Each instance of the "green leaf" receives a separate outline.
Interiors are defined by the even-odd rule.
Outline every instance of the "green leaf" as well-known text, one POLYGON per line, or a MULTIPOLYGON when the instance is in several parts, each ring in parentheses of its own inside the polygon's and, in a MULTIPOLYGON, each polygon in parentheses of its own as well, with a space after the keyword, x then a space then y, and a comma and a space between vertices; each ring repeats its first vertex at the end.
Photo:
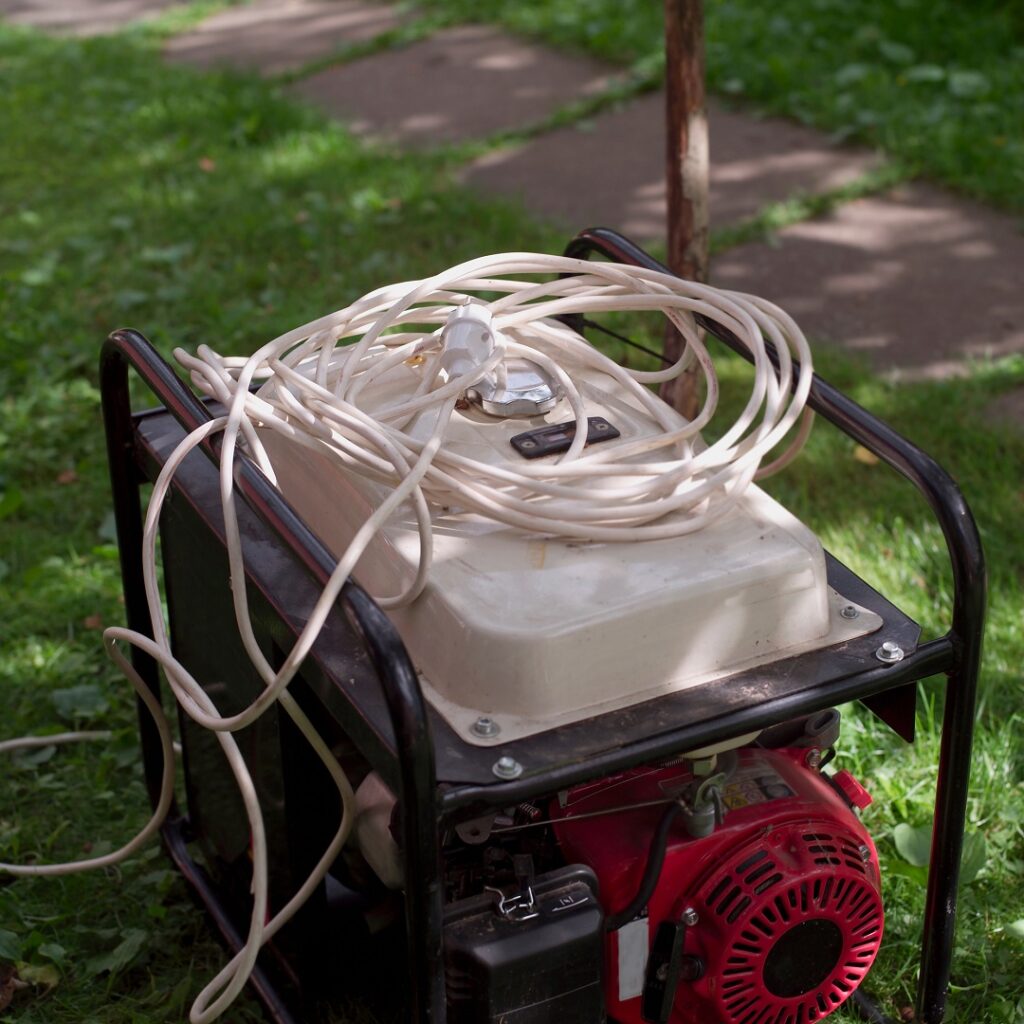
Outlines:
MULTIPOLYGON (((923 880, 929 861, 932 829, 930 825, 915 827, 902 822, 894 830, 893 837, 898 852, 908 865, 921 870, 923 880)), ((961 884, 968 884, 974 880, 987 862, 986 842, 983 833, 971 832, 964 835, 960 880, 961 884)), ((913 877, 906 872, 897 872, 913 877)))
POLYGON ((985 837, 981 832, 965 833, 961 865, 960 884, 965 885, 971 883, 976 878, 987 862, 987 853, 985 837))
POLYGON ((88 940, 92 942, 98 940, 104 943, 108 942, 121 934, 121 929, 116 927, 102 928, 90 926, 75 925, 74 930, 78 933, 87 936, 88 940))
POLYGON ((927 869, 923 867, 915 866, 906 863, 902 861, 896 861, 887 865, 886 870, 888 875, 897 875, 907 878, 923 888, 927 883, 927 869))
POLYGON ((1005 931, 1007 934, 1024 941, 1024 918, 1021 918, 1006 926, 1005 931))
POLYGON ((60 976, 56 968, 51 965, 18 964, 18 974, 22 980, 34 986, 52 989, 57 986, 60 976))
POLYGON ((18 752, 15 756, 14 761, 19 768, 26 769, 36 767, 45 763, 52 759, 56 753, 56 746, 51 744, 41 747, 29 748, 18 752))
POLYGON ((932 830, 931 826, 923 826, 915 827, 905 823, 901 823, 896 826, 893 835, 894 841, 898 852, 903 859, 910 864, 917 867, 928 867, 932 830))
POLYGON ((915 58, 915 53, 911 48, 903 44, 886 40, 881 40, 878 45, 879 52, 888 60, 894 63, 901 64, 910 64, 915 58))
POLYGON ((85 970, 88 975, 94 976, 104 973, 115 973, 128 967, 141 951, 148 938, 148 933, 140 929, 127 929, 124 934, 124 939, 115 949, 105 954, 87 960, 85 964, 85 970))
POLYGON ((835 77, 836 84, 841 87, 854 84, 860 81, 869 75, 872 70, 872 66, 861 63, 851 63, 843 66, 836 72, 835 77))
POLYGON ((137 289, 126 288, 118 291, 114 294, 113 298, 115 305, 124 308, 136 307, 148 302, 150 297, 148 292, 137 289))
POLYGON ((61 963, 65 960, 66 953, 65 949, 57 943, 44 943, 38 947, 38 953, 44 957, 57 963, 61 963))
POLYGON ((20 278, 23 283, 31 287, 40 287, 51 283, 58 263, 58 256, 54 253, 48 253, 37 265, 26 270, 21 274, 20 278))
POLYGON ((946 76, 945 70, 940 66, 933 64, 921 64, 910 68, 903 74, 907 82, 933 83, 940 82, 944 80, 946 76))
POLYGON ((0 521, 9 516, 19 509, 24 502, 24 497, 22 492, 16 488, 10 488, 0 494, 0 521))
POLYGON ((191 242, 185 242, 180 244, 161 247, 148 246, 143 248, 138 256, 142 262, 159 265, 173 265, 179 263, 192 252, 194 247, 191 242))
POLYGON ((21 952, 21 942, 19 938, 16 934, 5 930, 0 930, 0 960, 13 962, 19 959, 21 952))
POLYGON ((53 691, 51 698, 57 711, 62 717, 70 720, 94 717, 105 712, 109 706, 107 698, 99 686, 92 684, 81 684, 70 688, 53 691))
POLYGON ((949 76, 948 86, 950 93, 959 98, 969 98, 981 96, 987 94, 990 88, 990 83, 987 77, 979 71, 953 71, 949 76))
POLYGON ((161 286, 157 289, 155 295, 158 300, 165 302, 176 302, 187 297, 188 293, 186 288, 177 284, 169 284, 161 286))
POLYGON ((109 511, 105 516, 97 529, 98 536, 103 540, 110 542, 111 545, 116 545, 117 541, 117 534, 116 519, 113 511, 109 511))

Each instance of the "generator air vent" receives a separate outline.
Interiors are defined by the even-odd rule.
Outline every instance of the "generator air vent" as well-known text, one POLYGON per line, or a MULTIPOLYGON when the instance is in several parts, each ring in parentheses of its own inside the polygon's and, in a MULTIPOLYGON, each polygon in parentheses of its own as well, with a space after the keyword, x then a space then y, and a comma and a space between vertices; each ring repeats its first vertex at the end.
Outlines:
POLYGON ((802 838, 813 858, 815 864, 826 866, 837 866, 841 864, 856 871, 862 875, 867 873, 860 845, 851 841, 849 837, 833 835, 821 832, 803 833, 802 838))
POLYGON ((718 879, 714 887, 705 897, 705 905, 709 911, 719 917, 723 917, 731 924, 738 920, 751 904, 753 897, 761 895, 773 886, 782 881, 783 877, 765 851, 759 851, 735 867, 736 875, 727 874, 718 879))
POLYGON ((760 841, 737 850, 705 878, 699 890, 707 919, 714 920, 717 934, 702 951, 709 959, 709 972, 721 979, 714 994, 715 1018, 723 1024, 816 1024, 836 1010, 854 991, 872 965, 882 938, 883 913, 877 879, 863 855, 863 840, 836 822, 804 822, 776 827, 769 842, 760 841), (712 940, 721 952, 711 952, 712 940))
POLYGON ((839 876, 791 883, 754 911, 742 932, 732 940, 723 971, 722 995, 728 1024, 749 1024, 767 1019, 780 1024, 811 1024, 835 1010, 858 985, 873 961, 881 939, 882 911, 878 891, 864 880, 839 876))

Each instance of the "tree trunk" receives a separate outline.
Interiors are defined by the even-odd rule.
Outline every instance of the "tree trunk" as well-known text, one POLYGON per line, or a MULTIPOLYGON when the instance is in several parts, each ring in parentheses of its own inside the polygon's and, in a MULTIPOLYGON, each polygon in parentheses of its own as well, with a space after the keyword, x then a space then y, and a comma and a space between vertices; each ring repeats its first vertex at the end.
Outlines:
MULTIPOLYGON (((707 281, 709 220, 708 205, 708 134, 704 87, 703 0, 665 0, 666 80, 666 154, 668 229, 668 266, 677 275, 702 282, 707 281)), ((661 386, 661 396, 690 420, 697 414, 700 399, 695 366, 685 373, 661 386)), ((683 339, 670 324, 666 331, 664 349, 666 357, 675 361, 682 353, 683 339)))

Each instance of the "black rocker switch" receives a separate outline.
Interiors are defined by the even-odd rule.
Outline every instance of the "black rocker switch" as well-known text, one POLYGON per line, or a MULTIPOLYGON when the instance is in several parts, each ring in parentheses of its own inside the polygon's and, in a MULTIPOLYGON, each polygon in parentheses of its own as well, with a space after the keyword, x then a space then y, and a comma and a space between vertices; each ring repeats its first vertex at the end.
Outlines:
MULTIPOLYGON (((532 459, 563 452, 568 450, 575 436, 576 424, 574 419, 562 423, 550 424, 513 436, 509 443, 523 458, 532 459)), ((600 416, 588 417, 588 432, 586 444, 590 445, 619 438, 620 433, 608 420, 600 416)))

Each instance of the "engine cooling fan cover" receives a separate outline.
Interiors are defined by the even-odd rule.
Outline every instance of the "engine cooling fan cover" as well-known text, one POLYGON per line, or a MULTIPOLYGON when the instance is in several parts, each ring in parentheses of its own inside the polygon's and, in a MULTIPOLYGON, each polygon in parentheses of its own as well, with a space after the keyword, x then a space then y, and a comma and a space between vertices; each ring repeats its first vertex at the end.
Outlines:
POLYGON ((861 837, 830 820, 785 823, 737 851, 699 882, 692 905, 701 918, 686 949, 700 954, 707 967, 703 980, 683 987, 676 1004, 681 1019, 694 1022, 714 1020, 729 1024, 811 1024, 830 1014, 856 989, 874 961, 882 936, 883 912, 873 852, 861 837), (694 997, 706 1002, 704 1010, 693 1016, 694 997))

